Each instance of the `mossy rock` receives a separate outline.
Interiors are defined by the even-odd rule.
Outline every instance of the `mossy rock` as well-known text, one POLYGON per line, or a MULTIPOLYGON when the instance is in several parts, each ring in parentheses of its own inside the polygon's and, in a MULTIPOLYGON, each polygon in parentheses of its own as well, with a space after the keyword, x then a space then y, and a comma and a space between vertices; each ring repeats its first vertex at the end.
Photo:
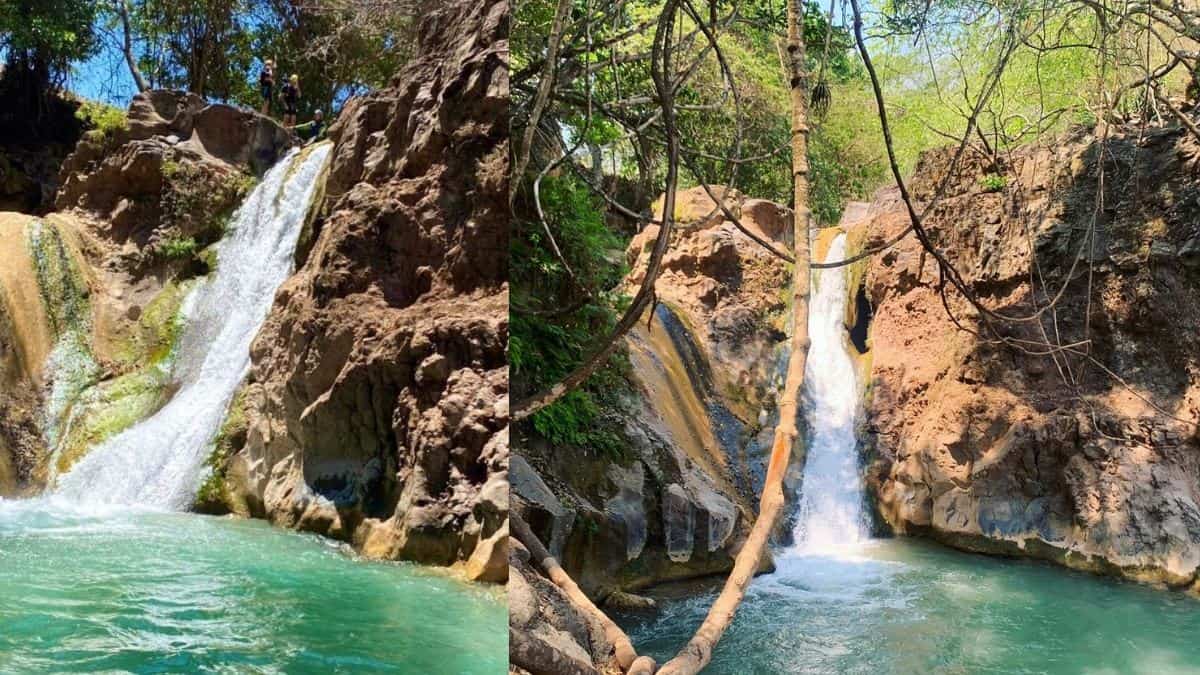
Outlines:
POLYGON ((161 365, 168 361, 182 330, 184 322, 180 309, 183 301, 192 287, 191 283, 170 282, 147 304, 132 327, 128 336, 120 341, 116 350, 116 358, 120 365, 128 369, 161 365))
POLYGON ((164 372, 148 369, 105 381, 87 390, 74 404, 68 429, 55 463, 56 471, 61 474, 70 470, 88 451, 157 411, 168 399, 168 378, 164 372))
POLYGON ((213 442, 213 449, 206 462, 209 472, 198 492, 193 505, 193 511, 214 515, 222 515, 239 511, 234 503, 228 484, 228 471, 230 461, 235 453, 245 444, 248 428, 246 415, 244 390, 240 389, 230 403, 226 416, 213 442))

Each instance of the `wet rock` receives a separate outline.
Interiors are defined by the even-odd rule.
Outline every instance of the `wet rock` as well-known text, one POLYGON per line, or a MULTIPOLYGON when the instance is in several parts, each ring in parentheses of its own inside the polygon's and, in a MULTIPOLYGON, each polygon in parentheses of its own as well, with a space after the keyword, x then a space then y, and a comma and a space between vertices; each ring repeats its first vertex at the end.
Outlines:
POLYGON ((632 561, 641 555, 646 543, 648 534, 644 504, 645 496, 643 490, 645 479, 643 465, 638 462, 628 468, 613 465, 608 468, 609 479, 616 488, 616 494, 605 502, 605 512, 616 526, 624 530, 626 537, 626 559, 632 561))
POLYGON ((529 505, 529 510, 540 513, 528 513, 523 514, 527 521, 535 524, 547 522, 548 526, 549 533, 542 537, 550 553, 556 557, 562 557, 562 551, 575 519, 575 514, 565 509, 558 499, 538 474, 523 457, 513 454, 510 458, 509 474, 512 493, 520 498, 529 505))
POLYGON ((657 604, 655 600, 651 598, 621 591, 615 591, 605 598, 604 606, 621 611, 637 611, 641 612, 653 610, 657 608, 657 604))
POLYGON ((686 562, 691 558, 695 537, 695 513, 692 500, 681 484, 669 484, 663 494, 663 526, 665 535, 667 554, 673 562, 686 562))
MULTIPOLYGON (((419 54, 383 89, 350 101, 328 132, 334 147, 314 241, 296 274, 284 283, 252 350, 251 386, 247 399, 248 434, 235 462, 246 467, 244 483, 232 491, 246 494, 255 514, 287 527, 306 527, 352 542, 368 555, 463 567, 471 577, 503 581, 507 543, 508 419, 506 242, 507 222, 507 11, 504 3, 446 3, 423 16, 419 54), (330 501, 339 519, 317 522, 302 518, 307 494, 330 501)), ((198 114, 195 123, 220 128, 236 124, 224 110, 198 114)), ((206 148, 219 145, 193 133, 206 148)))

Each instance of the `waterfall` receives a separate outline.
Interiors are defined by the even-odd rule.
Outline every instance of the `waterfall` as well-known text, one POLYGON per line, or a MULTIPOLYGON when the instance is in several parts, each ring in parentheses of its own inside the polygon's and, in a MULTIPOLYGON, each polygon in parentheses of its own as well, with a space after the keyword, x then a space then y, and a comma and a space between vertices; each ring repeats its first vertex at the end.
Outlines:
POLYGON ((84 504, 124 504, 176 510, 189 507, 205 470, 204 463, 228 405, 250 366, 249 348, 273 302, 275 291, 291 272, 298 238, 330 147, 323 143, 305 154, 295 150, 269 170, 233 216, 231 230, 216 246, 216 270, 186 297, 181 310, 186 321, 173 363, 172 378, 180 387, 170 401, 155 414, 94 448, 57 482, 56 498, 84 504))
MULTIPOLYGON (((804 469, 800 508, 795 533, 796 549, 802 553, 827 553, 854 548, 868 538, 863 509, 863 488, 859 472, 855 431, 860 389, 843 324, 847 299, 847 270, 843 267, 813 271, 814 292, 809 305, 809 328, 811 340, 804 381, 804 412, 809 432, 807 457, 804 469)), ((839 234, 828 249, 827 260, 838 260, 844 258, 845 234, 839 234)))

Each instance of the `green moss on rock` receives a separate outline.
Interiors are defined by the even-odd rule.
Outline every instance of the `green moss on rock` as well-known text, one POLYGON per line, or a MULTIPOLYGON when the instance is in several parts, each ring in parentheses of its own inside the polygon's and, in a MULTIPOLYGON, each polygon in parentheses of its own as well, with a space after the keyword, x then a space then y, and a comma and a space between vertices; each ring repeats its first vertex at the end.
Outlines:
POLYGON ((157 411, 167 400, 167 376, 162 370, 146 369, 102 382, 86 390, 74 404, 70 420, 55 462, 55 468, 59 474, 66 472, 91 449, 157 411))
POLYGON ((131 329, 129 336, 121 341, 117 350, 117 360, 124 370, 128 370, 165 364, 171 356, 184 324, 180 306, 193 285, 188 282, 169 282, 146 306, 131 329))
POLYGON ((229 513, 235 510, 232 502, 227 480, 227 473, 230 459, 245 442, 248 427, 245 409, 245 398, 243 390, 239 390, 230 403, 226 416, 213 442, 213 449, 206 462, 209 472, 198 492, 192 509, 197 512, 217 515, 229 513))

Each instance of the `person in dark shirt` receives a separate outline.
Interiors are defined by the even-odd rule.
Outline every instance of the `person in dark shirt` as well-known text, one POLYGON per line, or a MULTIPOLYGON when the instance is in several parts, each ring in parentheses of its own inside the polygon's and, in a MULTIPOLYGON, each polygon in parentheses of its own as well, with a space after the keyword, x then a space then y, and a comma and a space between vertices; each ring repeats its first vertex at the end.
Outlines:
POLYGON ((260 90, 262 98, 262 103, 261 112, 264 116, 269 114, 274 85, 274 62, 271 58, 264 61, 264 66, 260 74, 260 90))
POLYGON ((296 125, 294 128, 295 133, 301 138, 305 140, 305 146, 322 138, 326 130, 326 127, 322 111, 318 109, 314 113, 313 119, 307 123, 296 125))
POLYGON ((291 127, 295 125, 299 99, 301 94, 299 84, 299 79, 297 74, 292 74, 287 83, 282 86, 280 92, 280 98, 283 103, 284 109, 283 122, 285 127, 291 127))

